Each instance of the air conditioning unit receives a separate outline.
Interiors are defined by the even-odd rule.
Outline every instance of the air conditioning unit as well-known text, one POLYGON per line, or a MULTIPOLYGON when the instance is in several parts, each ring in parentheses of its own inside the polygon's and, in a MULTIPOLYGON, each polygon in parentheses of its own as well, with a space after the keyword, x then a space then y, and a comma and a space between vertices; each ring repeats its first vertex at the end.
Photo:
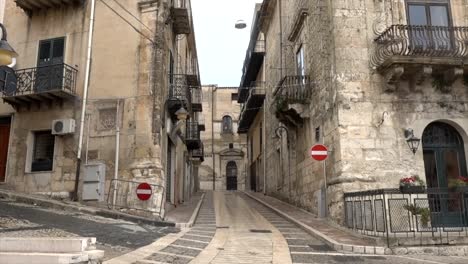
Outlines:
POLYGON ((71 134, 75 132, 75 120, 73 119, 61 119, 57 120, 54 120, 52 123, 52 134, 55 135, 62 135, 71 134))

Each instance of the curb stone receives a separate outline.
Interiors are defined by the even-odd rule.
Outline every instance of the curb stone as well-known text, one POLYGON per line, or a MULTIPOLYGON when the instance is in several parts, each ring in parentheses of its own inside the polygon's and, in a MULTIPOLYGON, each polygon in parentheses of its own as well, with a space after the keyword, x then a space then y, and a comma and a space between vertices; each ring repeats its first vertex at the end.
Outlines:
POLYGON ((11 191, 0 190, 0 198, 2 197, 10 199, 19 202, 29 204, 33 204, 42 207, 53 208, 51 209, 70 211, 78 211, 83 213, 105 217, 109 218, 118 219, 124 220, 140 224, 146 224, 155 226, 168 227, 174 227, 177 225, 174 223, 161 221, 152 219, 109 210, 99 208, 95 208, 87 206, 80 206, 71 204, 67 204, 62 202, 38 197, 32 197, 27 195, 15 193, 11 191))
POLYGON ((367 246, 361 246, 345 244, 340 243, 330 237, 315 229, 290 216, 260 199, 252 195, 247 192, 244 192, 247 196, 251 198, 272 210, 276 213, 294 223, 303 229, 308 233, 312 235, 336 250, 342 252, 347 252, 363 254, 383 255, 386 254, 385 247, 367 246))
POLYGON ((464 245, 456 246, 419 246, 397 247, 393 248, 373 246, 360 246, 340 243, 330 237, 315 229, 290 216, 260 199, 244 191, 244 193, 249 197, 269 208, 279 215, 294 223, 303 229, 308 233, 312 235, 336 250, 340 252, 379 255, 426 255, 449 256, 468 256, 468 246, 464 245))

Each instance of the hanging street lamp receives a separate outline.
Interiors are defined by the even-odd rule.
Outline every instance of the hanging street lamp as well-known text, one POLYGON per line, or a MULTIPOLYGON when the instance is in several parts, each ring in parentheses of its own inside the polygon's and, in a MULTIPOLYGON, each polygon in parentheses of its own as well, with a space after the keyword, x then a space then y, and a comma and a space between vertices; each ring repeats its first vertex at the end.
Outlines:
POLYGON ((1 23, 0 22, 0 27, 2 31, 2 36, 0 42, 0 66, 8 65, 12 64, 14 57, 15 59, 18 55, 15 51, 9 44, 7 41, 7 32, 5 26, 1 23))
POLYGON ((415 156, 420 144, 420 139, 414 136, 414 132, 413 129, 405 129, 404 133, 408 146, 415 156))

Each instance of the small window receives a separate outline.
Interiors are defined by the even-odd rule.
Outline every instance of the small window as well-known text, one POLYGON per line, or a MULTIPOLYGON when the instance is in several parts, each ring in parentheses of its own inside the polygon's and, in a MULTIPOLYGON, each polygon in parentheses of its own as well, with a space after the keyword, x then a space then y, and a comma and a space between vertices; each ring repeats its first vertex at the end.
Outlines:
POLYGON ((320 126, 316 128, 315 131, 315 138, 316 142, 319 142, 321 137, 321 130, 320 126))
POLYGON ((31 170, 32 172, 45 171, 52 171, 53 166, 54 146, 55 140, 55 136, 51 134, 51 131, 39 131, 34 133, 34 143, 32 159, 31 170))
POLYGON ((231 96, 231 100, 233 101, 237 101, 238 99, 238 93, 232 93, 231 96))
POLYGON ((230 143, 229 145, 229 149, 233 149, 233 143, 230 143))
POLYGON ((224 116, 222 120, 222 132, 225 133, 232 133, 232 118, 229 116, 224 116))

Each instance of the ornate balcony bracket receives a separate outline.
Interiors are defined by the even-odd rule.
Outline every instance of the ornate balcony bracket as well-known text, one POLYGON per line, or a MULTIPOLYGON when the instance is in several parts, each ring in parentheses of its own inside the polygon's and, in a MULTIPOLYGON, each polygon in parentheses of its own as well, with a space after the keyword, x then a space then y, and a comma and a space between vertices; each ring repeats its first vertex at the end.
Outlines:
POLYGON ((394 66, 385 72, 385 82, 386 80, 385 91, 388 92, 394 92, 398 88, 401 77, 403 75, 404 71, 404 67, 400 66, 394 66))
POLYGON ((417 69, 413 76, 413 78, 414 82, 411 85, 411 90, 415 92, 421 92, 422 90, 422 86, 421 86, 429 77, 430 79, 433 72, 433 67, 431 66, 423 65, 423 66, 417 69))
POLYGON ((459 78, 463 76, 464 72, 463 68, 455 67, 456 68, 451 68, 445 71, 444 74, 444 82, 446 86, 451 87, 455 81, 459 78))

